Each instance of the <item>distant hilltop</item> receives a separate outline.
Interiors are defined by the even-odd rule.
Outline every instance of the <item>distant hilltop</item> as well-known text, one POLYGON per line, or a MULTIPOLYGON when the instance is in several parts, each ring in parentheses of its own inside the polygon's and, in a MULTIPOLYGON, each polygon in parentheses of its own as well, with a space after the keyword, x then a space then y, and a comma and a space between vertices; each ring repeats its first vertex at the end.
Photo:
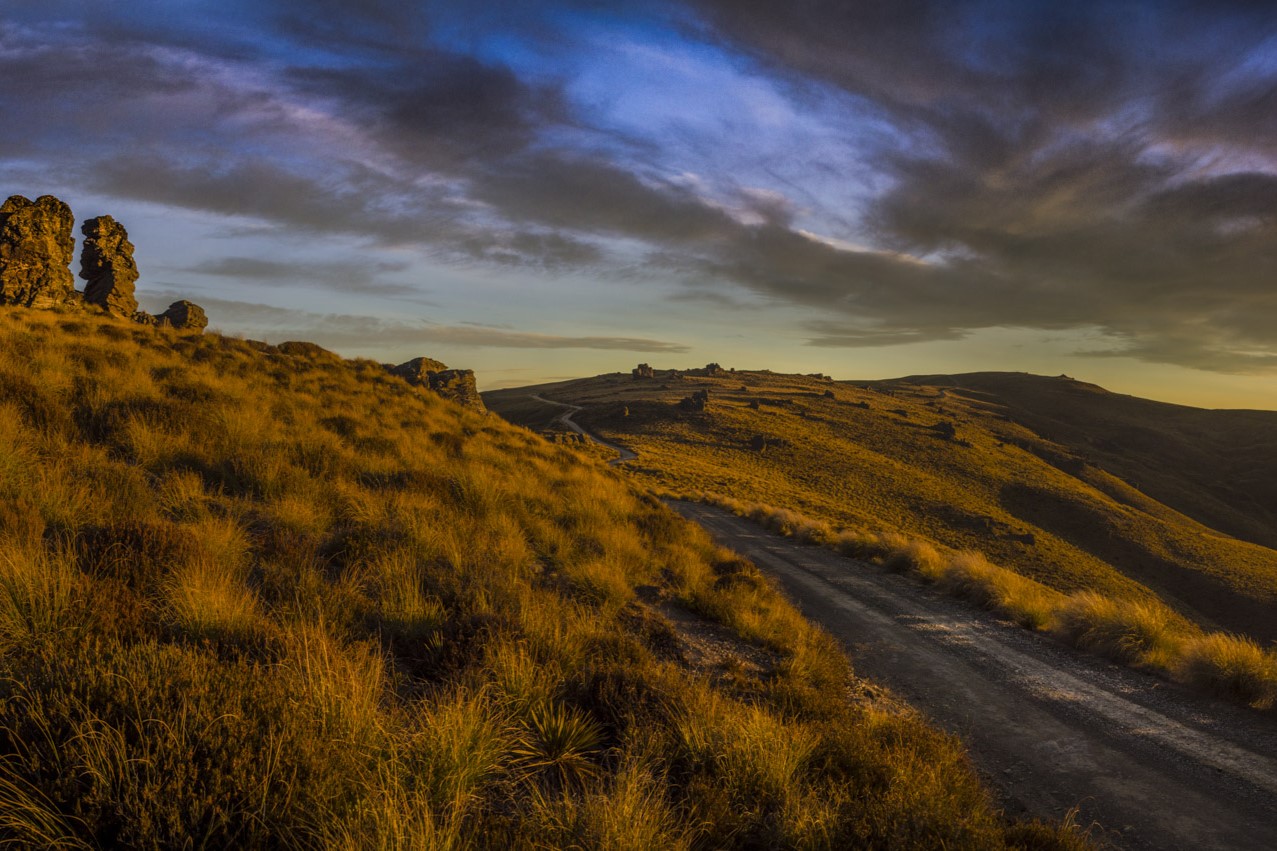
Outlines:
POLYGON ((86 306, 144 324, 202 332, 209 322, 203 308, 187 300, 178 300, 157 317, 139 310, 134 293, 139 274, 126 229, 109 214, 87 219, 80 228, 84 238, 80 259, 79 277, 87 282, 84 292, 76 290, 70 267, 74 252, 74 216, 68 204, 49 194, 32 201, 21 195, 12 195, 0 207, 0 303, 41 308, 60 306, 86 306))
MULTIPOLYGON (((205 310, 188 300, 178 300, 157 316, 139 310, 134 288, 140 275, 133 255, 135 249, 124 226, 108 214, 84 220, 79 277, 87 283, 83 292, 77 291, 70 267, 74 256, 74 216, 68 204, 49 194, 32 201, 21 195, 10 196, 0 208, 0 304, 37 308, 85 308, 148 325, 202 333, 209 324, 205 310)), ((415 386, 475 411, 486 412, 472 370, 451 369, 435 359, 420 357, 399 365, 385 364, 386 370, 415 386)), ((340 357, 311 342, 285 342, 274 348, 281 353, 311 358, 340 357)))

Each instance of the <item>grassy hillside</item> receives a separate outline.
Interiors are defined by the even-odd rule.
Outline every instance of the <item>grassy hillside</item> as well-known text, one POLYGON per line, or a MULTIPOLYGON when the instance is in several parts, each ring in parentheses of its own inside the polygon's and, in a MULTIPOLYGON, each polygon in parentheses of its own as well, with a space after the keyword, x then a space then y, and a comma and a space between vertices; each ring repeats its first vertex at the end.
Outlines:
POLYGON ((640 452, 629 471, 648 483, 677 492, 710 492, 791 509, 835 525, 898 533, 958 549, 972 549, 1059 592, 1093 591, 1116 599, 1167 602, 1185 622, 1277 640, 1277 552, 1257 542, 1272 504, 1253 480, 1272 486, 1261 473, 1277 463, 1277 413, 1195 411, 1120 397, 1066 379, 992 378, 1000 392, 953 389, 967 377, 853 385, 816 377, 740 371, 708 376, 700 370, 645 380, 619 374, 486 395, 492 409, 517 416, 532 392, 588 408, 576 420, 640 452), (678 401, 706 388, 711 396, 705 411, 683 410, 678 401), (1254 532, 1247 541, 1205 524, 1223 516, 1220 526, 1254 532), (1196 440, 1194 452, 1180 452, 1196 430, 1214 436, 1196 440), (1101 447, 1082 455, 1081 446, 1101 447))
POLYGON ((1095 385, 1062 377, 1048 378, 1020 373, 974 373, 949 376, 917 376, 871 385, 905 393, 928 386, 941 388, 974 406, 993 411, 1067 449, 1075 456, 1135 484, 1147 496, 1221 532, 1270 547, 1277 547, 1277 411, 1205 410, 1112 393, 1095 385))
POLYGON ((595 461, 411 388, 370 361, 346 361, 306 346, 283 350, 215 335, 190 336, 79 314, 0 309, 0 844, 31 848, 182 847, 302 848, 1071 847, 1081 842, 1069 833, 1002 821, 956 743, 888 705, 851 699, 861 688, 830 640, 800 619, 756 572, 595 461), (687 612, 731 649, 712 665, 696 650, 687 612))

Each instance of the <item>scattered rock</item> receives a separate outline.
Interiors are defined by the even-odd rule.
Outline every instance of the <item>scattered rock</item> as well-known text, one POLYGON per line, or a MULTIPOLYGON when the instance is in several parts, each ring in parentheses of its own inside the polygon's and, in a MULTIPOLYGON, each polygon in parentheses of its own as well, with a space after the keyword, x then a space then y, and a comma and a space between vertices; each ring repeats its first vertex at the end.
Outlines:
POLYGON ((20 195, 13 195, 0 206, 0 303, 37 307, 46 307, 75 301, 78 297, 70 267, 74 249, 74 218, 68 205, 51 195, 41 196, 34 202, 20 195))
POLYGON ((703 389, 695 392, 690 396, 683 399, 679 402, 679 408, 686 411, 701 412, 705 411, 709 401, 709 393, 708 389, 703 389))
POLYGON ((748 407, 754 410, 759 410, 761 407, 760 401, 757 399, 752 399, 749 403, 748 407))
POLYGON ((155 324, 162 326, 168 326, 181 330, 193 331, 202 333, 209 323, 204 310, 199 306, 187 300, 180 300, 171 304, 168 309, 155 318, 155 324))
POLYGON ((137 303, 134 293, 139 274, 133 256, 134 248, 124 227, 107 214, 86 220, 81 229, 84 239, 81 252, 81 266, 79 277, 85 280, 84 300, 88 303, 98 305, 118 315, 131 316, 137 312, 137 303))
POLYGON ((430 391, 441 397, 476 411, 486 412, 486 408, 478 391, 473 371, 466 369, 451 369, 441 362, 430 358, 419 357, 389 369, 390 373, 406 380, 411 384, 430 391))
POLYGON ((956 427, 951 421, 941 421, 929 427, 934 432, 940 437, 945 439, 952 440, 956 437, 957 431, 956 427))
POLYGON ((832 399, 836 398, 835 393, 831 390, 826 390, 823 395, 826 398, 832 399))
POLYGON ((763 452, 770 447, 783 447, 788 445, 788 442, 783 439, 761 435, 754 435, 748 442, 750 449, 757 452, 763 452))
POLYGON ((646 363, 640 363, 637 367, 632 370, 632 376, 636 379, 655 379, 655 369, 646 363))

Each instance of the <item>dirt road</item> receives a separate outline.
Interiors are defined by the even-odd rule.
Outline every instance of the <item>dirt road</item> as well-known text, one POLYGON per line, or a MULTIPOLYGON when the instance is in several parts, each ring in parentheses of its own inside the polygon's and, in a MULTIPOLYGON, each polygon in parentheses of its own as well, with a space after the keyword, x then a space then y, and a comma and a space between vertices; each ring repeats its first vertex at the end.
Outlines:
POLYGON ((555 418, 554 422, 561 424, 570 430, 585 437, 595 443, 618 452, 620 456, 607 462, 614 465, 638 458, 637 454, 630 450, 615 444, 604 441, 582 427, 572 420, 572 416, 585 409, 580 406, 550 400, 538 395, 531 395, 530 398, 554 406, 565 408, 564 412, 555 418))
POLYGON ((708 529, 718 541, 748 557, 777 580, 805 615, 824 626, 848 648, 858 673, 884 683, 941 726, 963 737, 976 763, 1012 813, 1061 818, 1076 805, 1082 825, 1099 824, 1095 837, 1127 849, 1277 849, 1277 721, 1194 693, 1154 677, 1077 653, 1051 640, 1006 623, 898 574, 779 537, 715 507, 675 502, 676 510, 708 529))

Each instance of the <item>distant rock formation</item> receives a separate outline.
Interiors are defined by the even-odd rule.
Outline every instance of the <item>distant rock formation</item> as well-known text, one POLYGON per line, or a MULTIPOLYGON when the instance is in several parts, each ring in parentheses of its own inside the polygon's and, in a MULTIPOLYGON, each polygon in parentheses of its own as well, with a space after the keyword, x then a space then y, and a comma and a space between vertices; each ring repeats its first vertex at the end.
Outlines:
POLYGON ((167 310, 155 318, 155 324, 162 326, 170 326, 180 330, 197 331, 202 333, 209 323, 204 310, 198 305, 186 300, 180 300, 171 304, 167 310))
POLYGON ((478 391, 473 371, 465 369, 451 369, 441 362, 420 356, 397 366, 389 367, 389 372, 408 381, 412 385, 420 387, 472 410, 486 412, 486 408, 478 391))
POLYGON ((704 370, 705 375, 710 376, 719 376, 727 374, 727 371, 717 363, 708 363, 704 370))
POLYGON ((781 438, 770 437, 763 435, 753 435, 748 442, 750 449, 756 452, 763 452, 770 447, 785 447, 789 445, 788 441, 781 438))
POLYGON ((632 376, 636 379, 655 379, 655 369, 646 363, 640 363, 637 367, 632 370, 632 376))
POLYGON ((0 208, 0 303, 37 307, 47 307, 75 301, 78 295, 70 268, 74 247, 73 227, 74 217, 68 205, 51 195, 40 196, 34 203, 20 194, 8 198, 0 208))
POLYGON ((690 396, 683 399, 679 402, 680 409, 695 412, 702 412, 706 410, 709 400, 709 389, 703 389, 695 392, 690 396))
POLYGON ((139 275, 133 256, 134 248, 124 227, 108 214, 86 220, 81 229, 84 239, 81 252, 81 266, 79 277, 87 282, 83 297, 85 302, 100 306, 115 314, 128 317, 137 312, 137 301, 134 295, 135 285, 139 275))

